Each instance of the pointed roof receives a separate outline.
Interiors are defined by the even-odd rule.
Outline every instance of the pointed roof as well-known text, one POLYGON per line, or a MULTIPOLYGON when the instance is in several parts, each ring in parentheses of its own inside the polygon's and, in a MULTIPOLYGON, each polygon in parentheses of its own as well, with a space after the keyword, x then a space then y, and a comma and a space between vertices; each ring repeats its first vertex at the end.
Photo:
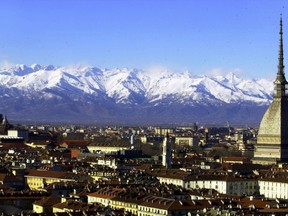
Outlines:
POLYGON ((284 70, 284 62, 283 39, 282 20, 282 16, 281 14, 280 21, 280 29, 279 36, 280 34, 279 45, 278 64, 278 70, 277 74, 276 79, 274 82, 276 91, 274 97, 280 97, 285 96, 285 86, 288 82, 286 80, 284 70))
POLYGON ((282 15, 280 18, 280 30, 279 35, 280 33, 279 48, 278 65, 278 71, 276 79, 277 80, 281 81, 281 84, 284 80, 287 84, 286 78, 285 80, 284 69, 284 62, 283 45, 283 38, 282 21, 282 15))

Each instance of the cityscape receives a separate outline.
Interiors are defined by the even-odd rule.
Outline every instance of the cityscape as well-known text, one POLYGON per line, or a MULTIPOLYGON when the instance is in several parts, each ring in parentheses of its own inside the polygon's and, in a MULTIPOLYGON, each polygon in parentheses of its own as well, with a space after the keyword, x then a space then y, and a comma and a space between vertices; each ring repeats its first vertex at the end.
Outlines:
MULTIPOLYGON (((156 1, 155 5, 150 2, 123 0, 124 6, 112 0, 81 3, 75 0, 70 7, 66 0, 61 0, 55 5, 47 1, 39 2, 32 0, 26 4, 19 0, 17 9, 13 3, 3 3, 7 8, 6 15, 13 11, 25 14, 33 9, 40 20, 24 17, 33 25, 42 24, 44 6, 55 11, 44 10, 48 15, 55 13, 46 24, 50 27, 50 20, 55 27, 50 36, 59 39, 67 33, 63 29, 77 29, 78 35, 65 38, 67 51, 53 56, 55 64, 43 66, 50 50, 39 55, 28 52, 21 55, 22 41, 42 44, 32 34, 16 45, 20 58, 29 63, 38 55, 45 60, 39 64, 10 64, 4 55, 18 59, 17 55, 6 51, 12 47, 7 37, 0 35, 8 43, 0 48, 0 59, 4 60, 0 65, 0 142, 0 215, 52 215, 153 216, 256 215, 283 216, 288 215, 288 82, 285 75, 285 43, 287 39, 288 20, 285 14, 286 8, 282 1, 277 1, 277 5, 283 13, 277 15, 277 32, 269 32, 277 37, 277 52, 271 62, 275 62, 272 78, 239 78, 238 73, 243 69, 235 68, 225 75, 213 70, 214 75, 198 74, 194 77, 187 69, 183 72, 173 72, 161 66, 145 69, 117 68, 110 69, 83 65, 57 66, 57 59, 65 61, 66 55, 73 61, 74 56, 69 54, 69 46, 80 38, 85 39, 77 54, 91 61, 89 51, 90 45, 86 47, 87 55, 82 53, 82 46, 86 46, 85 36, 90 26, 90 20, 78 26, 81 16, 95 17, 93 5, 99 7, 97 25, 107 31, 110 21, 102 22, 100 18, 108 16, 104 11, 110 7, 110 16, 116 32, 123 30, 125 20, 134 27, 135 35, 129 34, 133 48, 137 47, 132 39, 144 33, 137 28, 140 22, 143 28, 151 27, 151 35, 158 20, 155 14, 166 17, 166 12, 178 11, 180 5, 168 0, 168 7, 156 1), (58 6, 65 6, 68 12, 76 16, 71 23, 67 21, 67 26, 58 26, 66 15, 58 6), (153 24, 142 20, 142 12, 134 12, 140 7, 152 13, 153 24), (75 5, 79 6, 79 13, 75 15, 75 5), (140 15, 134 21, 129 15, 140 15), (131 10, 126 7, 129 1, 131 10), (122 12, 130 11, 128 15, 122 12)), ((181 23, 178 18, 188 14, 190 9, 180 7, 184 10, 175 14, 175 20, 168 16, 162 30, 181 23)), ((231 17, 231 22, 251 9, 247 6, 231 17)), ((156 47, 168 38, 162 35, 149 45, 156 47)), ((198 1, 191 3, 181 0, 186 6, 204 9, 198 1)), ((105 59, 95 54, 104 64, 112 65, 113 57, 105 59)), ((47 46, 44 28, 34 34, 43 33, 42 47, 47 46)), ((126 56, 134 65, 139 57, 135 48, 136 57, 126 56)), ((252 52, 247 57, 247 65, 254 61, 252 52)), ((33 31, 25 25, 22 29, 24 36, 27 29, 30 35, 33 31)), ((103 46, 103 55, 114 53, 103 46)), ((114 43, 115 37, 108 36, 107 43, 114 43)), ((13 45, 21 40, 16 36, 11 40, 13 45)), ((149 61, 149 55, 142 55, 143 62, 149 61)), ((127 60, 119 55, 119 64, 127 60)), ((265 61, 259 70, 268 67, 265 61)), ((181 46, 174 48, 171 43, 171 49, 180 50, 181 46)), ((154 53, 151 58, 161 59, 154 53)), ((125 45, 128 53, 130 41, 125 45)), ((239 7, 238 3, 233 3, 233 7, 239 7)), ((22 18, 15 15, 17 22, 22 18)), ((166 55, 163 48, 160 55, 166 55)), ((174 56, 176 62, 183 62, 174 56)), ((215 3, 211 3, 208 12, 215 3)), ((187 41, 176 38, 183 43, 187 41)), ((184 36, 179 32, 179 38, 184 36)))

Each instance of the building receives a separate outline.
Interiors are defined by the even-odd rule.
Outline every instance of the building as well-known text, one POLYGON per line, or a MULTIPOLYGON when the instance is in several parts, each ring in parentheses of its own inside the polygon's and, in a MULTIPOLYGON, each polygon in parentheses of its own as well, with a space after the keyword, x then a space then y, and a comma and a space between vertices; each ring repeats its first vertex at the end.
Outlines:
POLYGON ((170 141, 169 137, 168 133, 167 133, 163 141, 163 145, 162 162, 162 166, 163 166, 167 168, 169 168, 171 166, 172 162, 172 154, 171 139, 170 141))
POLYGON ((127 192, 120 194, 120 196, 117 196, 111 199, 111 201, 110 205, 112 208, 119 209, 125 209, 126 212, 130 212, 134 215, 138 215, 138 205, 142 203, 143 202, 143 198, 147 195, 136 192, 127 192))
POLYGON ((175 137, 175 145, 180 146, 190 147, 194 146, 198 146, 200 141, 198 137, 194 136, 192 138, 192 136, 190 137, 175 137))
POLYGON ((209 201, 204 200, 198 201, 186 200, 182 200, 172 199, 155 196, 151 195, 153 196, 148 196, 144 198, 142 203, 138 205, 138 215, 141 216, 145 216, 178 215, 196 215, 197 210, 201 210, 205 208, 212 208, 211 204, 209 204, 209 201))
POLYGON ((221 173, 217 174, 210 174, 192 175, 188 176, 185 181, 186 181, 187 188, 194 189, 204 188, 209 189, 214 189, 218 191, 219 193, 233 195, 252 195, 257 194, 259 193, 258 180, 255 176, 249 176, 233 175, 226 173, 221 173))
POLYGON ((61 197, 54 195, 47 197, 43 197, 42 199, 38 200, 33 203, 33 212, 40 214, 44 213, 49 214, 47 213, 52 213, 52 206, 56 204, 61 203, 61 197))
POLYGON ((68 173, 56 171, 44 171, 34 170, 30 170, 30 172, 25 176, 26 182, 26 183, 31 190, 36 190, 43 189, 45 186, 55 182, 62 182, 75 181, 74 179, 68 178, 66 177, 68 173))
MULTIPOLYGON (((56 216, 57 215, 60 213, 71 213, 67 215, 75 215, 77 211, 79 214, 80 215, 91 215, 89 214, 95 215, 98 210, 99 212, 99 206, 97 205, 93 205, 85 203, 72 200, 68 200, 65 202, 58 203, 53 206, 53 212, 56 216)), ((106 215, 105 213, 104 215, 106 215)))
POLYGON ((276 78, 274 82, 275 90, 272 102, 265 113, 260 124, 257 140, 257 142, 254 153, 253 163, 264 164, 273 164, 281 162, 288 162, 288 97, 286 87, 287 83, 284 72, 283 43, 282 34, 283 36, 282 27, 282 16, 280 22, 280 37, 278 70, 276 78))
POLYGON ((111 204, 111 199, 112 199, 118 195, 119 193, 124 192, 125 192, 125 189, 119 188, 102 188, 93 193, 91 193, 87 195, 88 201, 89 204, 96 203, 103 204, 101 205, 107 206, 111 204))
POLYGON ((117 152, 123 150, 129 150, 131 146, 128 142, 128 144, 120 143, 106 143, 104 144, 101 143, 97 144, 91 144, 87 146, 88 149, 90 153, 100 153, 100 152, 104 153, 108 153, 117 152))
POLYGON ((152 170, 150 174, 154 176, 158 179, 161 184, 171 184, 185 188, 186 181, 185 180, 186 178, 189 174, 184 171, 172 169, 165 169, 161 170, 152 170))
POLYGON ((157 178, 161 184, 172 184, 176 186, 180 186, 187 189, 214 189, 223 194, 236 195, 251 195, 258 194, 259 192, 258 180, 257 176, 253 175, 238 175, 226 172, 225 171, 221 172, 210 173, 204 170, 200 173, 189 173, 179 170, 165 169, 167 170, 155 170, 150 173, 157 178))
POLYGON ((168 133, 169 134, 174 134, 174 129, 173 128, 169 128, 155 127, 154 130, 155 130, 155 134, 164 136, 168 133))
POLYGON ((275 199, 288 199, 288 174, 287 172, 288 164, 279 164, 278 166, 274 165, 275 166, 272 166, 270 170, 264 174, 262 174, 258 181, 259 183, 259 188, 260 194, 265 196, 266 198, 275 199))
POLYGON ((287 173, 286 175, 280 176, 274 176, 264 177, 260 179, 259 180, 259 190, 261 195, 263 195, 267 198, 275 199, 278 198, 283 199, 287 199, 288 197, 288 190, 287 173))
POLYGON ((18 130, 8 130, 8 136, 11 137, 20 137, 24 139, 26 142, 29 138, 29 135, 27 130, 22 130, 16 129, 18 130))

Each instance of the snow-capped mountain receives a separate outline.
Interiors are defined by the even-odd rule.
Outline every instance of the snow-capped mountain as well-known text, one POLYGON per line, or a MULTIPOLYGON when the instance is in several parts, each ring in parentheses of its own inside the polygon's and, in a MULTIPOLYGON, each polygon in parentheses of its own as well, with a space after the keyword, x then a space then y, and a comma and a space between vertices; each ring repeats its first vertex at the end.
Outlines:
POLYGON ((251 80, 239 78, 235 74, 231 73, 225 76, 208 77, 203 75, 199 76, 193 76, 187 72, 179 73, 173 73, 163 69, 150 71, 122 68, 124 69, 101 69, 94 67, 69 67, 43 66, 35 64, 30 66, 22 65, 17 65, 11 68, 0 70, 0 98, 2 102, 0 112, 4 113, 16 120, 51 121, 68 121, 83 122, 87 121, 105 123, 109 122, 114 123, 143 123, 147 122, 156 123, 180 123, 198 121, 213 122, 242 119, 246 116, 248 122, 259 121, 265 109, 272 99, 273 85, 272 80, 256 79, 251 80))

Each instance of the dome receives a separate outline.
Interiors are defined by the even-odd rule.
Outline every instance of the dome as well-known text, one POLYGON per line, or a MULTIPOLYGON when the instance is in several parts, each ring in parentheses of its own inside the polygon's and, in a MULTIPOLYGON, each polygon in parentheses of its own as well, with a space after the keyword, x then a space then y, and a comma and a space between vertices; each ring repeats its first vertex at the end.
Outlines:
POLYGON ((281 113, 283 113, 282 109, 281 108, 283 103, 282 100, 275 100, 275 98, 268 108, 265 113, 260 124, 258 135, 259 138, 262 135, 266 135, 264 136, 271 135, 275 135, 273 136, 281 135, 281 113))
POLYGON ((273 101, 265 113, 260 124, 257 138, 257 142, 254 153, 253 163, 268 164, 274 164, 280 162, 288 162, 288 97, 286 87, 288 83, 285 77, 284 70, 284 59, 283 55, 282 24, 282 17, 280 20, 280 38, 278 71, 277 74, 275 82, 274 80, 275 89, 275 93, 273 97, 273 101))

